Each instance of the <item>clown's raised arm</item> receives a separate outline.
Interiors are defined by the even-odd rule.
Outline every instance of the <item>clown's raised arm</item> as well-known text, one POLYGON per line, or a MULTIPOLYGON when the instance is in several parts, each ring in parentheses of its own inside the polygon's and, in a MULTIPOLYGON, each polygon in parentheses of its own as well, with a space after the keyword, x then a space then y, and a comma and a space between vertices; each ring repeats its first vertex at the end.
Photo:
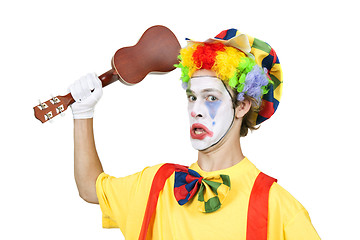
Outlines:
POLYGON ((98 77, 94 73, 88 74, 82 77, 68 88, 76 102, 71 105, 74 121, 74 171, 75 179, 80 196, 86 201, 90 203, 99 203, 96 194, 95 182, 99 174, 103 172, 102 166, 96 150, 93 131, 93 122, 94 108, 96 104, 102 96, 102 84, 98 77))

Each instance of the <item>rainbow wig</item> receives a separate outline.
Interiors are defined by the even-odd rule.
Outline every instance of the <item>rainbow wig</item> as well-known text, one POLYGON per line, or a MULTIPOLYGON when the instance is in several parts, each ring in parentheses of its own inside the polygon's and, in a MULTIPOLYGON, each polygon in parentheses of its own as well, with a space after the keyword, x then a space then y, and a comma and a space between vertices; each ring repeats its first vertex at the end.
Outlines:
POLYGON ((220 79, 230 86, 230 87, 238 92, 237 99, 239 101, 243 101, 246 95, 255 99, 257 102, 256 104, 260 106, 262 96, 267 93, 269 84, 273 84, 266 72, 259 66, 258 66, 253 58, 249 57, 239 49, 225 45, 219 42, 211 43, 189 42, 188 46, 181 49, 179 57, 180 63, 174 66, 181 68, 182 73, 181 78, 184 88, 187 88, 187 84, 195 71, 202 69, 206 69, 214 71, 219 79, 220 79))

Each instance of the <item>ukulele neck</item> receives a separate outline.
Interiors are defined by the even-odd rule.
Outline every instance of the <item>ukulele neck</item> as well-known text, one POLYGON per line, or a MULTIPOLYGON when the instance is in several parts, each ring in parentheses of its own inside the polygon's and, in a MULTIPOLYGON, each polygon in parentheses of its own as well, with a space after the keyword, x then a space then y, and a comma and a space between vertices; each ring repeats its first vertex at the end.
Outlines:
POLYGON ((120 79, 119 78, 119 77, 113 69, 110 70, 99 76, 99 78, 102 82, 102 87, 104 87, 120 79))

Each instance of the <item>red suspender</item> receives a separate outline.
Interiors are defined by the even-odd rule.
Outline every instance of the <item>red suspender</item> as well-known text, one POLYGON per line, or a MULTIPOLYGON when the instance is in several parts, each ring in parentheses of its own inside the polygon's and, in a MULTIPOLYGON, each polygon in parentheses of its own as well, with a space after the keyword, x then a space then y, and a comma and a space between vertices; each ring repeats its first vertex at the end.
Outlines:
MULTIPOLYGON (((261 172, 257 177, 251 192, 249 203, 247 225, 247 233, 246 240, 267 240, 267 232, 268 210, 268 205, 269 191, 273 183, 277 181, 277 180, 261 172)), ((175 170, 175 164, 164 164, 159 169, 155 175, 152 183, 141 229, 139 237, 139 240, 146 240, 148 229, 152 223, 157 204, 159 193, 163 188, 167 179, 172 175, 175 170)))
POLYGON ((152 184, 150 191, 146 209, 142 225, 141 231, 139 236, 139 240, 145 240, 147 235, 148 229, 150 224, 153 220, 154 213, 157 205, 158 197, 160 192, 163 188, 167 179, 172 175, 175 170, 175 164, 163 164, 159 169, 155 175, 152 184))
POLYGON ((261 172, 257 177, 253 186, 250 197, 248 210, 247 227, 247 235, 246 240, 267 240, 268 218, 268 207, 269 191, 273 183, 277 181, 277 180, 261 172))

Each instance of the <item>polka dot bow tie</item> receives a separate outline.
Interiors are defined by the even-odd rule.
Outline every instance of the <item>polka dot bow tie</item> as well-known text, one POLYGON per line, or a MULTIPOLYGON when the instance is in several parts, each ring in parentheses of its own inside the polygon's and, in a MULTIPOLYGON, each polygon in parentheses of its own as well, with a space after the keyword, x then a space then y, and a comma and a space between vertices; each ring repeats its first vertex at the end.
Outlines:
POLYGON ((179 204, 183 205, 193 198, 196 193, 198 193, 197 202, 199 210, 206 213, 214 212, 220 208, 230 189, 230 179, 228 175, 216 175, 208 177, 203 178, 199 173, 184 166, 177 166, 175 172, 175 178, 174 191, 175 197, 179 204))

